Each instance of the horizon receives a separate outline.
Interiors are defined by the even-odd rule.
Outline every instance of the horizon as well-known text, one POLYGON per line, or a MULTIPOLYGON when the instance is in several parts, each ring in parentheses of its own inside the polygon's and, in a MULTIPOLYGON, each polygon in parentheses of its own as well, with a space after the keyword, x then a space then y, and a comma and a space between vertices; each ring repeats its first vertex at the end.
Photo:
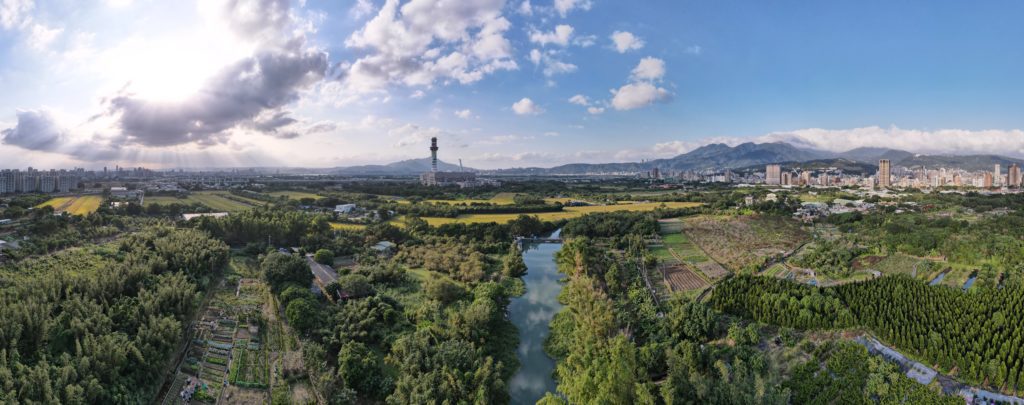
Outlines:
POLYGON ((442 158, 480 169, 551 167, 573 163, 617 163, 670 158, 712 143, 785 142, 802 149, 841 152, 861 147, 884 147, 923 155, 980 154, 1024 158, 1024 119, 1019 117, 1024 83, 1011 67, 1024 64, 1024 52, 1010 46, 1024 31, 1012 18, 1024 5, 1006 0, 967 7, 954 3, 869 1, 848 5, 784 2, 777 4, 670 2, 623 4, 587 0, 517 1, 492 0, 433 5, 428 0, 358 0, 345 2, 269 0, 179 2, 171 4, 126 0, 88 2, 68 8, 47 1, 9 0, 0 13, 0 139, 4 167, 95 167, 103 164, 160 168, 224 167, 349 167, 423 158, 430 137, 440 138, 442 158), (434 20, 451 21, 450 26, 432 26, 434 20))

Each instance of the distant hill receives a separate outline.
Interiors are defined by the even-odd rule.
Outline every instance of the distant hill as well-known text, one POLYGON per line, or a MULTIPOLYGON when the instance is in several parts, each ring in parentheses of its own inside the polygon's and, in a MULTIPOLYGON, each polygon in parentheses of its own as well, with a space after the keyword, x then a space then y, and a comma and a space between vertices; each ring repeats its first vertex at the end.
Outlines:
POLYGON ((1024 160, 995 155, 911 155, 911 156, 893 163, 893 165, 903 166, 912 168, 917 167, 929 168, 952 167, 975 171, 988 170, 992 170, 995 164, 1001 164, 1001 170, 1005 172, 1007 167, 1013 163, 1024 166, 1024 160))
MULTIPOLYGON (((876 171, 879 159, 890 159, 893 167, 958 168, 969 170, 991 170, 995 163, 1002 165, 1004 171, 1012 162, 1024 166, 1024 160, 994 155, 918 155, 905 151, 887 148, 863 147, 839 153, 804 149, 782 142, 756 144, 748 142, 734 146, 719 143, 704 145, 689 152, 670 158, 638 162, 608 163, 576 163, 547 168, 519 168, 488 170, 487 174, 508 175, 584 175, 646 172, 656 167, 664 171, 697 171, 707 169, 758 170, 763 171, 766 164, 781 164, 787 169, 798 167, 812 169, 835 167, 846 172, 872 174, 876 171)), ((430 170, 430 158, 421 158, 401 161, 384 165, 370 165, 336 168, 328 171, 333 174, 359 176, 416 175, 430 170)), ((458 171, 460 166, 439 161, 439 171, 458 171)), ((471 167, 464 171, 480 172, 471 167)))
MULTIPOLYGON (((842 158, 834 158, 832 159, 820 159, 798 162, 781 162, 782 170, 787 171, 798 169, 814 170, 832 168, 841 169, 844 173, 857 174, 874 174, 877 170, 877 163, 868 163, 842 158)), ((763 172, 765 169, 764 165, 756 165, 738 169, 738 172, 754 171, 755 172, 763 172)))
POLYGON ((843 152, 838 154, 838 157, 854 161, 877 164, 880 159, 888 159, 892 162, 897 162, 915 155, 909 152, 886 148, 866 147, 862 147, 843 152))
MULTIPOLYGON (((421 159, 415 159, 405 160, 384 165, 367 165, 336 168, 332 170, 332 174, 345 175, 418 175, 431 169, 431 158, 423 158, 421 159)), ((438 171, 459 171, 460 167, 457 165, 438 160, 438 171)), ((466 171, 476 172, 476 169, 468 168, 462 169, 466 171)))
POLYGON ((605 174, 627 172, 644 172, 656 167, 662 170, 672 170, 677 171, 711 169, 735 169, 772 163, 807 161, 829 157, 822 152, 800 149, 786 143, 744 143, 733 147, 723 144, 709 144, 672 158, 654 160, 643 162, 592 164, 569 164, 546 169, 532 168, 499 170, 494 172, 500 174, 543 174, 554 175, 605 174))

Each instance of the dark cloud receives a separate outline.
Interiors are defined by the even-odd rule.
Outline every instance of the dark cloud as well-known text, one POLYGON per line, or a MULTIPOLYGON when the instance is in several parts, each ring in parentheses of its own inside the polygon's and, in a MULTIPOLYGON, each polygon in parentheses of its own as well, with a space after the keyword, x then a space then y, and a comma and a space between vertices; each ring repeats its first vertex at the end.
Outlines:
POLYGON ((97 136, 94 142, 73 141, 67 136, 68 131, 61 127, 48 112, 39 110, 29 110, 17 112, 17 123, 14 127, 6 129, 0 132, 4 144, 20 147, 25 150, 66 154, 80 160, 105 160, 123 156, 124 152, 117 146, 97 136))
POLYGON ((35 110, 17 111, 17 123, 14 127, 0 131, 3 136, 3 143, 31 150, 44 151, 55 151, 63 145, 66 139, 64 132, 56 123, 50 114, 44 111, 35 110))
POLYGON ((297 122, 282 108, 298 99, 301 90, 323 79, 328 63, 326 53, 312 51, 265 52, 231 65, 207 82, 201 91, 189 99, 173 103, 145 100, 130 94, 121 94, 108 101, 108 114, 115 117, 125 140, 130 143, 148 146, 169 146, 195 142, 201 145, 223 143, 229 137, 228 130, 238 127, 245 127, 270 135, 277 135, 279 129, 297 122))

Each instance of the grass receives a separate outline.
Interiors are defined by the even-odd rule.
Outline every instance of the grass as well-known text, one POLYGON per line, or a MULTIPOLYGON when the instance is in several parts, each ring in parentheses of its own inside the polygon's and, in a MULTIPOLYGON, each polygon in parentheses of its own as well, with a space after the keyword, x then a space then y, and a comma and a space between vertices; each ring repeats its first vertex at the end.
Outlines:
MULTIPOLYGON (((624 211, 652 211, 663 205, 670 209, 696 207, 701 203, 685 202, 674 202, 658 203, 652 202, 650 203, 642 203, 594 206, 566 207, 560 212, 530 213, 525 215, 535 216, 544 221, 556 221, 564 219, 570 219, 593 213, 624 211)), ((423 219, 433 226, 454 223, 486 223, 490 222, 505 223, 509 222, 524 214, 514 213, 510 214, 473 214, 461 215, 456 218, 443 218, 431 217, 423 219)))
POLYGON ((48 206, 53 208, 58 212, 66 212, 73 215, 86 215, 97 211, 103 200, 102 196, 94 195, 87 195, 85 196, 57 197, 49 200, 37 206, 37 208, 48 206))
POLYGON ((267 193, 269 195, 276 197, 280 197, 284 196, 290 199, 297 200, 304 198, 321 199, 325 197, 323 197, 312 193, 300 191, 276 191, 267 193))

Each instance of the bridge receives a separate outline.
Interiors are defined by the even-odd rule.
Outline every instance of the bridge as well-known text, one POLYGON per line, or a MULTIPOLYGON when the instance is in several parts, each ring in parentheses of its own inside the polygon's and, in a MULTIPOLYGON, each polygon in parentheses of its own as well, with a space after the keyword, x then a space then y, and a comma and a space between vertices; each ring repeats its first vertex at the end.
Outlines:
POLYGON ((524 237, 520 236, 515 238, 515 243, 519 246, 519 250, 522 251, 522 245, 528 243, 561 243, 563 238, 557 237, 524 237))

